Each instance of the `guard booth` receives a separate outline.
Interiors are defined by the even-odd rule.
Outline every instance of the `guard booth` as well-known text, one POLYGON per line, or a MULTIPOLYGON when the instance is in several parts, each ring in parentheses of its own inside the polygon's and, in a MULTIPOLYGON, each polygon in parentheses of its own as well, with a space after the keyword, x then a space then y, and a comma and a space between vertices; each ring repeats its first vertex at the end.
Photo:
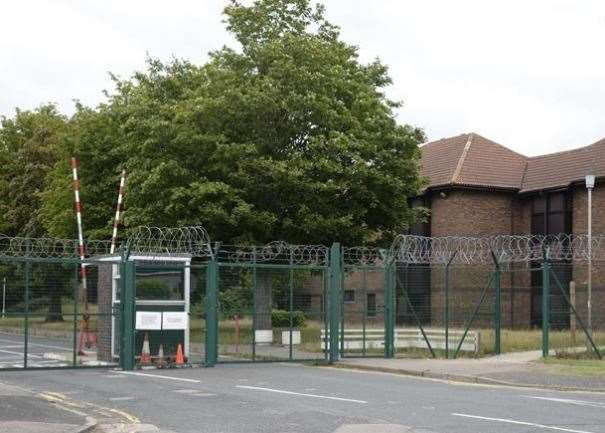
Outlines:
MULTIPOLYGON (((135 362, 139 364, 145 338, 148 339, 151 358, 155 363, 161 344, 165 358, 169 360, 175 358, 180 343, 185 360, 190 358, 190 323, 189 319, 191 294, 193 289, 190 274, 191 257, 187 256, 132 255, 127 259, 135 263, 135 362)), ((104 292, 106 296, 100 296, 99 303, 104 303, 106 308, 115 311, 120 311, 120 291, 121 285, 120 266, 121 256, 104 257, 102 261, 110 262, 99 275, 99 290, 104 292)), ((109 360, 116 361, 120 358, 120 314, 113 314, 110 323, 99 324, 99 332, 106 334, 108 338, 101 338, 99 342, 99 353, 109 360)))

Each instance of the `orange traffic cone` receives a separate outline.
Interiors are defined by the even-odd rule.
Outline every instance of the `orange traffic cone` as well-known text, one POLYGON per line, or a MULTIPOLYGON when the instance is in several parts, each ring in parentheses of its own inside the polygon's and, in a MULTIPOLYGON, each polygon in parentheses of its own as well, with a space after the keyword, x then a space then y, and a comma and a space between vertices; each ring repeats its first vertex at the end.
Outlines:
POLYGON ((148 333, 145 333, 140 362, 141 365, 150 365, 151 363, 151 356, 150 352, 149 343, 148 333))
POLYGON ((178 365, 183 365, 184 363, 184 358, 181 344, 179 343, 177 347, 177 350, 175 364, 178 365))
POLYGON ((161 344, 159 345, 158 356, 158 363, 157 361, 158 368, 164 368, 166 365, 166 361, 164 357, 163 344, 161 344))

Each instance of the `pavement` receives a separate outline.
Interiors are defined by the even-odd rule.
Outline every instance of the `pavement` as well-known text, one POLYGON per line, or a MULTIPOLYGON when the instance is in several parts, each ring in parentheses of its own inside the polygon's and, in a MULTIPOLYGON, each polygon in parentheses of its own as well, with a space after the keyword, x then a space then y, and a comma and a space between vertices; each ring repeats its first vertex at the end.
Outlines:
POLYGON ((21 387, 5 384, 0 384, 0 433, 27 433, 31 432, 44 433, 83 433, 90 430, 96 426, 96 421, 92 417, 67 405, 58 402, 57 398, 50 394, 37 393, 21 387))
POLYGON ((524 387, 554 389, 559 390, 605 392, 605 377, 561 374, 556 366, 539 362, 542 356, 541 351, 509 353, 486 358, 474 359, 447 359, 369 358, 344 358, 336 365, 342 368, 350 368, 369 371, 375 371, 455 381, 486 384, 497 384, 524 387))
POLYGON ((142 370, 130 372, 102 369, 63 370, 47 371, 37 370, 0 372, 0 383, 23 386, 35 393, 59 396, 59 402, 95 418, 103 432, 144 431, 186 433, 499 433, 559 431, 577 433, 605 433, 605 393, 573 392, 463 383, 390 374, 328 367, 315 367, 291 363, 267 363, 249 364, 219 364, 213 368, 192 368, 168 370, 142 370))

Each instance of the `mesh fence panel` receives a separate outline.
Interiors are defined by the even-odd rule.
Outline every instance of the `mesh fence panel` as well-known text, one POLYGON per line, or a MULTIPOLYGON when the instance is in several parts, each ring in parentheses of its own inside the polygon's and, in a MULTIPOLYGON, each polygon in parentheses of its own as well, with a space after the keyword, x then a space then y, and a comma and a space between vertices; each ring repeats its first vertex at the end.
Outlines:
POLYGON ((385 272, 382 267, 367 267, 345 266, 344 275, 342 301, 342 326, 340 342, 340 349, 342 357, 367 356, 384 356, 385 350, 385 272))
POLYGON ((100 262, 86 262, 86 289, 80 274, 80 265, 77 261, 41 260, 8 261, 0 261, 0 279, 3 311, 0 321, 0 368, 25 368, 114 365, 116 360, 111 353, 111 323, 114 316, 114 309, 111 302, 111 266, 100 262), (108 282, 103 280, 106 266, 110 267, 108 282))
POLYGON ((246 266, 221 264, 219 274, 219 329, 218 334, 219 360, 225 362, 247 360, 260 361, 283 360, 304 360, 325 359, 325 354, 321 344, 322 332, 326 325, 325 303, 326 299, 326 275, 324 269, 289 267, 264 265, 260 266, 246 266))

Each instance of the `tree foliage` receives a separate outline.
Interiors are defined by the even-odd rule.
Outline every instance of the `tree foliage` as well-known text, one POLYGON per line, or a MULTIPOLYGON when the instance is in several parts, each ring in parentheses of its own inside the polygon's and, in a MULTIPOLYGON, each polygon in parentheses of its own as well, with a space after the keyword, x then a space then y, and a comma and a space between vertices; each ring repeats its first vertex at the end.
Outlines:
MULTIPOLYGON (((235 48, 225 47, 212 53, 208 62, 200 66, 177 58, 166 64, 149 58, 147 70, 127 79, 115 78, 115 89, 96 110, 78 106, 76 114, 68 121, 53 113, 69 131, 56 157, 47 159, 40 179, 47 179, 47 190, 37 196, 39 211, 29 213, 35 222, 23 218, 9 230, 42 225, 49 234, 65 236, 74 230, 67 161, 63 153, 74 151, 80 160, 86 234, 90 237, 109 237, 120 168, 128 168, 125 226, 134 227, 142 224, 168 226, 203 224, 215 240, 261 242, 280 239, 295 243, 331 243, 335 239, 348 244, 383 243, 405 228, 413 217, 406 200, 422 187, 417 168, 422 130, 396 122, 394 110, 399 104, 386 98, 384 90, 391 82, 386 66, 377 60, 366 65, 359 60, 357 48, 341 41, 338 28, 325 19, 323 6, 311 6, 308 0, 258 0, 248 7, 235 0, 224 11, 227 28, 241 45, 235 48)), ((10 120, 2 136, 12 134, 10 120)), ((5 180, 1 178, 0 188, 6 188, 5 180)))

